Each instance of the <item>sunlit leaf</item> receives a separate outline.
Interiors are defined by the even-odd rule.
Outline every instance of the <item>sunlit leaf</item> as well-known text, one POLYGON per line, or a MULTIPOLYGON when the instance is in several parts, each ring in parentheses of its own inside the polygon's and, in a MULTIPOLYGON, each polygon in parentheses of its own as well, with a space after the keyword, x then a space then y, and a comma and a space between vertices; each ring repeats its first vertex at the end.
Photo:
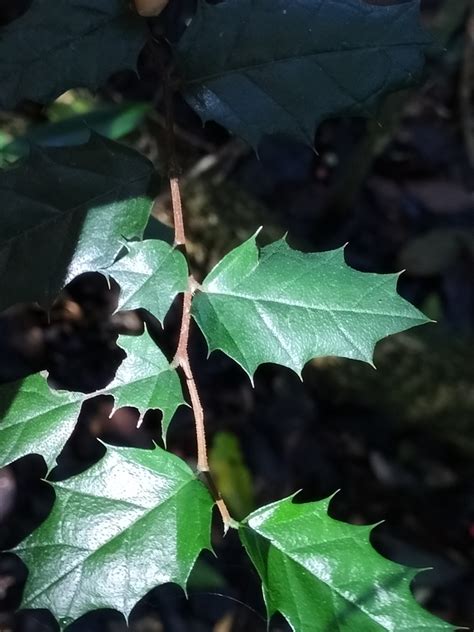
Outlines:
POLYGON ((51 513, 43 524, 13 551, 28 565, 29 573, 24 593, 22 608, 49 608, 58 619, 62 628, 86 612, 100 608, 114 608, 128 616, 135 603, 154 587, 169 582, 177 583, 184 588, 199 553, 210 546, 210 525, 213 502, 205 487, 181 459, 158 448, 151 450, 109 447, 105 455, 98 463, 80 475, 55 484, 56 500, 51 513))
POLYGON ((188 284, 188 270, 186 260, 179 251, 163 241, 155 240, 148 240, 141 242, 127 244, 128 254, 104 271, 114 278, 121 287, 118 308, 126 310, 140 308, 146 309, 162 322, 177 294, 186 291, 188 284))
POLYGON ((146 332, 139 337, 125 336, 120 336, 118 343, 126 352, 127 356, 119 368, 115 378, 109 386, 105 388, 104 392, 112 394, 115 402, 114 409, 125 406, 133 406, 139 410, 141 419, 147 410, 158 409, 163 412, 162 427, 163 440, 165 440, 168 427, 173 416, 179 406, 185 404, 179 378, 175 369, 171 368, 166 358, 151 338, 146 332))
POLYGON ((2 208, 0 221, 0 310, 19 302, 38 302, 49 305, 66 283, 82 272, 99 270, 111 265, 122 248, 125 240, 141 237, 149 217, 152 201, 147 195, 153 170, 151 163, 138 152, 94 134, 87 144, 68 148, 32 149, 29 157, 11 168, 0 171, 0 201, 2 208))
POLYGON ((384 558, 373 549, 369 541, 371 527, 351 525, 331 518, 328 514, 329 499, 314 503, 296 504, 286 499, 261 508, 249 516, 240 529, 240 537, 261 578, 268 616, 278 612, 284 615, 294 632, 398 632, 447 631, 455 628, 430 614, 417 604, 410 590, 410 584, 416 574, 415 570, 394 563, 384 558))
POLYGON ((361 273, 349 267, 345 262, 343 249, 326 252, 308 254, 291 249, 284 239, 259 250, 253 237, 228 254, 209 274, 193 302, 193 314, 207 340, 210 350, 220 349, 235 360, 252 376, 258 366, 263 363, 272 362, 286 366, 299 373, 307 361, 314 357, 332 355, 362 360, 371 363, 375 342, 388 335, 428 322, 421 313, 396 293, 398 274, 385 274, 361 273))

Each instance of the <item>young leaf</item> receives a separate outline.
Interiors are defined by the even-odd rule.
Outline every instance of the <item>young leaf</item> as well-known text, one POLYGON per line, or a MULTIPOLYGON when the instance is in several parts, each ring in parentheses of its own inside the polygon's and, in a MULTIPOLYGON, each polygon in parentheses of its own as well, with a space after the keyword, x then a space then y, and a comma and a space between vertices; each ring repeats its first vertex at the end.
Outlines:
POLYGON ((213 119, 247 141, 256 149, 264 134, 286 134, 313 146, 315 129, 323 119, 337 115, 368 116, 375 110, 381 97, 388 92, 410 85, 423 66, 423 51, 428 41, 419 24, 419 1, 387 6, 376 6, 360 0, 278 0, 225 0, 215 6, 200 0, 197 13, 177 47, 178 62, 185 81, 184 96, 204 121, 213 119))
POLYGON ((165 357, 146 332, 140 337, 120 336, 119 343, 127 354, 111 384, 102 390, 87 394, 53 390, 41 374, 32 375, 24 380, 0 386, 0 468, 27 454, 33 453, 40 454, 46 461, 49 470, 56 465, 56 459, 74 429, 83 401, 101 394, 113 394, 116 409, 122 406, 134 406, 139 410, 142 418, 147 409, 159 409, 163 412, 162 431, 164 441, 172 417, 179 406, 185 404, 178 375, 170 366, 165 357))
POLYGON ((264 597, 269 618, 278 611, 286 618, 294 632, 334 631, 345 632, 397 632, 446 631, 456 629, 430 614, 417 604, 410 591, 410 584, 417 572, 385 559, 372 548, 369 540, 371 527, 350 525, 330 518, 327 513, 329 500, 303 504, 293 504, 290 498, 261 508, 249 516, 240 528, 240 537, 262 581, 264 597))
POLYGON ((115 409, 125 406, 132 406, 138 408, 141 418, 148 409, 159 409, 163 412, 162 427, 162 433, 164 441, 171 420, 178 407, 186 403, 183 397, 180 381, 176 371, 171 368, 166 358, 153 341, 147 332, 138 337, 120 336, 118 343, 126 352, 127 356, 120 366, 113 381, 103 392, 113 395, 115 402, 115 409))
POLYGON ((172 303, 177 294, 186 290, 188 283, 188 270, 186 260, 182 254, 167 243, 157 240, 148 240, 127 244, 128 254, 103 272, 111 275, 121 287, 118 309, 127 309, 145 308, 162 322, 172 303))
POLYGON ((114 72, 124 69, 135 70, 138 55, 146 40, 147 34, 145 22, 131 10, 130 3, 126 0, 34 0, 30 9, 23 16, 0 29, 0 77, 2 88, 0 95, 0 107, 11 108, 24 98, 43 103, 52 100, 70 88, 86 87, 96 91, 114 72))
POLYGON ((213 502, 205 487, 181 459, 158 448, 151 450, 109 447, 103 459, 82 474, 55 484, 56 500, 51 513, 45 522, 14 550, 30 569, 22 602, 22 608, 45 608, 51 610, 63 627, 86 612, 100 608, 114 608, 128 616, 136 601, 155 586, 174 581, 184 588, 194 564, 201 550, 210 548, 210 525, 213 502))
POLYGON ((421 313, 396 293, 398 274, 383 275, 358 272, 345 264, 343 248, 328 252, 307 254, 291 249, 284 239, 258 250, 254 236, 226 256, 209 274, 193 301, 193 314, 207 341, 210 350, 220 349, 235 360, 252 376, 258 366, 263 363, 272 362, 286 366, 299 373, 309 359, 319 356, 335 355, 372 362, 373 350, 377 341, 386 336, 428 321, 421 313))
POLYGON ((52 390, 44 377, 39 373, 20 381, 0 386, 0 468, 27 454, 34 453, 42 455, 50 471, 55 464, 56 459, 75 427, 82 403, 85 397, 82 393, 52 390))
POLYGON ((151 205, 147 192, 153 171, 151 163, 137 152, 94 134, 86 145, 68 148, 32 149, 30 156, 12 168, 0 171, 0 198, 2 209, 0 221, 0 311, 17 302, 37 302, 49 304, 66 283, 82 272, 104 268, 112 264, 122 247, 125 239, 141 237, 147 222, 151 205))

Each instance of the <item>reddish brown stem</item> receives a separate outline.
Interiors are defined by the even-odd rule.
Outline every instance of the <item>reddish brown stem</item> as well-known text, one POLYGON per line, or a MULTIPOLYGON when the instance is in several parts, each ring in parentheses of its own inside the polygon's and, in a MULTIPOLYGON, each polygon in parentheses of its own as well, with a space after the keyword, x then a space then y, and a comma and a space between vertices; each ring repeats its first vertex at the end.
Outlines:
MULTIPOLYGON (((204 474, 206 479, 212 483, 209 487, 213 494, 224 524, 225 533, 230 526, 235 524, 231 517, 223 499, 213 483, 212 476, 209 470, 205 426, 204 413, 189 357, 188 349, 191 317, 191 306, 194 292, 198 286, 192 275, 189 279, 188 289, 184 294, 179 341, 176 353, 171 365, 175 368, 180 368, 184 375, 191 403, 195 423, 197 446, 197 468, 199 473, 204 474)), ((176 155, 174 129, 173 96, 169 68, 162 63, 167 144, 168 156, 168 170, 175 236, 174 243, 186 256, 186 240, 181 196, 178 177, 179 171, 176 155)))
MULTIPOLYGON (((199 473, 207 474, 212 482, 208 459, 205 426, 204 413, 189 357, 188 347, 191 318, 191 308, 193 293, 197 285, 191 276, 189 282, 189 289, 184 293, 180 334, 176 354, 170 366, 180 368, 185 376, 187 388, 191 402, 195 425, 197 445, 197 468, 199 473)), ((211 491, 215 491, 215 501, 221 515, 224 525, 224 531, 227 532, 228 528, 234 524, 227 507, 218 490, 212 485, 211 491)))
POLYGON ((178 178, 175 175, 170 178, 170 186, 171 198, 173 213, 173 218, 175 233, 174 242, 176 246, 185 246, 186 242, 181 197, 178 178))
POLYGON ((193 291, 193 281, 190 277, 190 289, 184 293, 180 335, 177 350, 171 366, 181 367, 184 374, 191 401, 195 421, 197 444, 197 468, 199 472, 209 472, 209 467, 207 453, 207 449, 204 419, 204 414, 197 387, 189 359, 188 348, 189 334, 191 315, 191 307, 193 291))

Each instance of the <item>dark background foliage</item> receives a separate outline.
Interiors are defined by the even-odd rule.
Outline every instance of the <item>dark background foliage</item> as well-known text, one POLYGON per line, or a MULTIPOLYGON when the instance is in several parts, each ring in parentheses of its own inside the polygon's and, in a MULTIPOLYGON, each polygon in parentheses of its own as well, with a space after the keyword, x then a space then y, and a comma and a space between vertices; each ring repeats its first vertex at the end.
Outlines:
MULTIPOLYGON (((348 242, 348 263, 361 270, 385 272, 407 269, 398 286, 402 294, 438 322, 379 343, 376 355, 377 372, 361 363, 330 359, 315 360, 304 369, 305 384, 286 369, 267 365, 258 369, 254 390, 242 370, 217 353, 207 361, 203 339, 194 331, 192 353, 206 409, 210 444, 229 432, 238 447, 227 454, 214 450, 214 463, 223 469, 231 505, 235 494, 245 494, 247 509, 301 490, 298 500, 319 499, 339 490, 331 505, 332 516, 355 523, 386 521, 373 534, 373 544, 387 557, 414 566, 435 568, 419 576, 414 587, 417 598, 433 612, 459 625, 474 626, 474 466, 474 196, 474 5, 465 0, 424 0, 423 19, 437 37, 420 87, 387 99, 376 121, 339 119, 323 123, 314 142, 317 152, 284 139, 268 138, 257 156, 243 144, 212 123, 204 127, 182 100, 176 99, 177 137, 193 264, 200 277, 228 250, 264 224, 264 241, 288 231, 293 247, 322 251, 348 242), (236 473, 243 470, 250 482, 239 492, 236 473)), ((117 292, 96 275, 85 275, 69 285, 48 316, 35 306, 21 306, 0 314, 0 380, 7 381, 47 368, 55 384, 89 392, 109 382, 122 356, 115 344, 117 332, 140 332, 144 320, 171 356, 176 342, 177 315, 172 309, 163 332, 145 312, 112 315, 117 292)), ((130 625, 137 632, 233 632, 266 629, 258 583, 232 533, 223 542, 216 524, 215 543, 219 561, 209 556, 194 578, 189 599, 169 585, 152 592, 135 608, 130 625)), ((79 135, 88 116, 111 105, 158 101, 161 82, 151 48, 141 55, 138 77, 128 72, 115 76, 97 96, 79 90, 68 93, 50 108, 24 102, 14 112, 0 113, 1 159, 10 160, 18 149, 7 148, 12 139, 40 128, 56 143, 61 140, 51 122, 72 118, 72 126, 79 135)), ((96 436, 110 442, 147 447, 160 438, 159 417, 149 413, 139 431, 135 428, 137 413, 132 409, 120 409, 109 422, 110 401, 104 397, 88 402, 52 476, 58 480, 85 469, 103 453, 96 436)), ((0 471, 0 541, 3 549, 13 546, 47 515, 52 502, 41 459, 31 455, 0 471)), ((1 630, 55 630, 54 621, 45 613, 10 614, 18 603, 25 571, 10 554, 0 556, 1 630)), ((159 106, 114 133, 160 164, 164 143, 163 113, 159 106)), ((181 411, 170 430, 170 449, 192 460, 195 455, 193 425, 188 411, 181 411)), ((182 0, 173 3, 151 27, 173 39, 179 36, 194 3, 182 0)), ((100 611, 71 625, 72 630, 124 630, 125 624, 118 613, 100 611)), ((0 24, 16 18, 28 2, 2 2, 0 24)), ((168 222, 169 200, 165 189, 158 196, 153 215, 168 222)), ((112 130, 117 110, 106 110, 105 123, 112 130)), ((286 630, 284 623, 274 619, 272 630, 286 630)))

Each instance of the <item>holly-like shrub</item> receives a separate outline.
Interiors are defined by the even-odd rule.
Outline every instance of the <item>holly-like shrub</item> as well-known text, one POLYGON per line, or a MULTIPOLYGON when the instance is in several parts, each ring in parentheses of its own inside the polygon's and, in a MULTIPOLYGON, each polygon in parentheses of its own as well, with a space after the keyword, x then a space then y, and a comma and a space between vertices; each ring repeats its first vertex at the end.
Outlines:
POLYGON ((180 340, 171 363, 146 330, 140 337, 121 336, 118 343, 126 355, 110 385, 90 394, 52 389, 43 373, 1 387, 0 466, 4 466, 29 453, 41 454, 50 472, 74 429, 83 403, 99 394, 113 395, 115 407, 134 406, 143 414, 152 408, 161 410, 163 442, 175 411, 187 402, 193 409, 197 442, 197 471, 169 451, 107 446, 104 458, 80 474, 52 484, 56 502, 45 521, 13 550, 29 569, 21 607, 51 610, 62 628, 92 609, 114 608, 127 617, 138 600, 154 587, 172 581, 184 588, 200 552, 209 547, 212 510, 216 504, 225 530, 235 529, 260 578, 269 617, 279 611, 295 632, 449 630, 454 628, 425 611, 413 598, 409 587, 416 572, 381 557, 369 543, 371 527, 347 525, 328 516, 329 500, 299 504, 290 497, 260 508, 239 522, 232 517, 209 471, 203 411, 188 352, 190 321, 194 318, 211 350, 220 349, 243 368, 251 380, 260 364, 277 363, 299 373, 313 357, 335 355, 371 363, 375 344, 385 336, 425 323, 428 319, 396 293, 398 274, 360 273, 346 264, 344 250, 306 254, 291 248, 285 238, 260 248, 257 232, 225 256, 199 284, 189 266, 174 143, 173 93, 178 90, 204 121, 214 120, 257 150, 264 135, 284 135, 312 146, 318 123, 335 115, 373 116, 382 97, 413 82, 422 69, 428 38, 419 25, 419 1, 379 5, 359 0, 228 0, 212 5, 200 0, 189 24, 180 26, 172 0, 165 21, 158 17, 167 2, 113 0, 35 0, 22 16, 2 27, 0 35, 0 107, 12 108, 25 99, 46 104, 74 86, 97 90, 116 71, 136 68, 139 54, 146 46, 161 73, 156 92, 165 103, 168 151, 161 187, 171 186, 175 243, 143 239, 153 201, 149 193, 155 170, 150 162, 136 151, 95 134, 83 145, 45 149, 32 145, 28 155, 0 173, 0 309, 32 301, 49 308, 63 287, 82 272, 99 272, 120 286, 117 311, 143 308, 162 323, 177 295, 182 297, 180 340))

